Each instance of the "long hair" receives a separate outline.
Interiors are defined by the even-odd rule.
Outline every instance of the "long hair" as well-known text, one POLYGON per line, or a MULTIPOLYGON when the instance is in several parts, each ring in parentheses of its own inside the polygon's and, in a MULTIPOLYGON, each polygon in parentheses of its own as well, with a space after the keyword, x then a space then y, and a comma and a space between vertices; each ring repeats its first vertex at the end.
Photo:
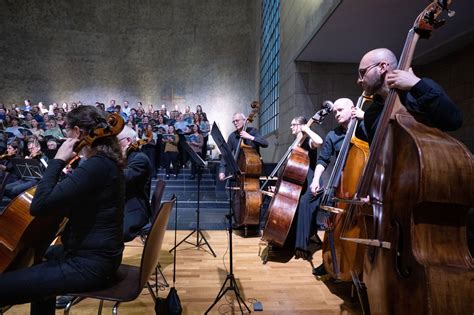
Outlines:
MULTIPOLYGON (((67 113, 66 117, 67 123, 70 127, 77 126, 88 135, 93 129, 106 127, 105 112, 104 112, 93 106, 80 106, 67 113)), ((125 162, 120 145, 116 136, 109 136, 96 139, 91 146, 92 151, 96 154, 100 154, 108 157, 111 159, 121 168, 125 167, 125 162)))

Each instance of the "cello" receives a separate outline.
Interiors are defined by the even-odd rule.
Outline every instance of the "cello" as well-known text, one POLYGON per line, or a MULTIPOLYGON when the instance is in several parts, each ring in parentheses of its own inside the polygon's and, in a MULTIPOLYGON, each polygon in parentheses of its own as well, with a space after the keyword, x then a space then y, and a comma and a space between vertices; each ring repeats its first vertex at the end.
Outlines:
MULTIPOLYGON (((40 261, 44 253, 55 237, 60 228, 60 224, 64 219, 59 216, 50 216, 34 217, 30 215, 29 210, 37 187, 32 187, 27 190, 12 200, 0 216, 0 273, 7 271, 29 266, 40 261)), ((116 113, 112 113, 107 118, 107 123, 105 127, 95 129, 78 142, 74 149, 77 154, 85 145, 90 145, 97 139, 104 137, 117 135, 122 130, 125 123, 120 115, 116 113)))
MULTIPOLYGON (((262 162, 260 156, 256 150, 250 146, 243 143, 243 138, 240 138, 233 158, 237 161, 241 174, 237 176, 236 185, 238 187, 236 194, 233 199, 233 207, 236 224, 243 226, 259 224, 260 209, 262 202, 262 196, 260 190, 260 175, 262 172, 262 162)), ((246 130, 249 123, 253 122, 254 116, 258 113, 260 105, 256 100, 250 104, 252 109, 246 120, 242 130, 246 130)))
MULTIPOLYGON (((363 253, 364 255, 363 246, 348 242, 341 242, 340 237, 343 234, 347 237, 355 238, 365 234, 365 220, 350 219, 353 215, 353 205, 345 205, 341 202, 337 202, 333 205, 334 196, 338 198, 353 198, 356 188, 369 154, 368 144, 360 139, 356 138, 354 134, 358 124, 357 118, 352 118, 342 144, 330 177, 324 189, 320 204, 320 209, 330 212, 330 217, 328 218, 327 227, 322 247, 322 256, 325 269, 332 278, 343 281, 352 281, 352 271, 358 275, 362 273, 363 253)), ((371 101, 370 97, 364 94, 359 97, 356 107, 361 109, 366 101, 371 101)))
MULTIPOLYGON (((369 196, 374 224, 368 239, 355 239, 351 241, 369 245, 364 260, 363 278, 366 285, 371 314, 470 314, 474 309, 474 261, 468 249, 466 233, 466 221, 467 213, 474 203, 472 154, 463 144, 440 130, 421 123, 402 107, 396 91, 392 89, 387 97, 372 144, 369 158, 357 192, 358 196, 369 196)), ((439 23, 436 19, 448 5, 445 1, 434 1, 416 19, 414 27, 410 30, 397 69, 408 70, 419 37, 427 37, 439 23)))
MULTIPOLYGON (((262 239, 272 244, 283 247, 291 227, 299 202, 301 193, 307 177, 310 162, 308 152, 300 146, 307 137, 306 133, 300 132, 285 154, 270 175, 270 177, 274 177, 278 170, 282 168, 279 174, 275 187, 273 196, 268 208, 268 215, 262 237, 262 239)), ((327 101, 323 103, 323 108, 314 114, 313 117, 305 124, 308 128, 314 123, 321 124, 326 116, 332 111, 332 102, 327 101)))

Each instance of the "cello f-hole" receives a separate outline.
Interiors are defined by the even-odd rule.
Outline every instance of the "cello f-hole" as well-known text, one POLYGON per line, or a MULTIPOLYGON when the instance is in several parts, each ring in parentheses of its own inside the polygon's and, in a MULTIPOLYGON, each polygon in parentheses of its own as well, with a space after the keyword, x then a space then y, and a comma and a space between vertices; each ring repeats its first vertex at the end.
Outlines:
POLYGON ((396 242, 395 268, 398 275, 403 278, 407 278, 410 276, 411 272, 410 268, 407 266, 403 266, 402 251, 403 253, 403 232, 401 226, 402 225, 398 222, 399 221, 394 219, 391 223, 392 228, 394 227, 396 231, 397 235, 396 240, 396 242))

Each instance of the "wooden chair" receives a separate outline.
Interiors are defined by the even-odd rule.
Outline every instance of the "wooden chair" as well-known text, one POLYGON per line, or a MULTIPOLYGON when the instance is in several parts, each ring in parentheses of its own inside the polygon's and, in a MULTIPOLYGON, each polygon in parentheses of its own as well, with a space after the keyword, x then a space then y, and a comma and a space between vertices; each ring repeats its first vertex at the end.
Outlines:
MULTIPOLYGON (((0 203, 1 205, 4 196, 5 188, 7 181, 7 180, 10 175, 10 173, 5 171, 0 181, 0 203)), ((3 208, 0 207, 0 215, 3 211, 3 208)))
POLYGON ((155 303, 157 297, 148 281, 154 270, 158 264, 158 260, 170 214, 176 200, 174 197, 172 200, 164 202, 160 208, 159 214, 152 221, 152 225, 144 246, 142 254, 141 262, 139 267, 125 264, 121 264, 117 272, 115 279, 111 285, 105 289, 92 292, 78 293, 70 294, 76 298, 67 305, 63 313, 68 315, 72 305, 85 298, 91 298, 100 299, 99 314, 101 313, 104 300, 115 302, 113 309, 113 314, 118 314, 118 308, 120 303, 135 300, 140 294, 146 285, 155 303))
MULTIPOLYGON (((164 192, 166 184, 165 180, 158 180, 156 184, 155 190, 151 200, 152 217, 151 222, 153 222, 160 211, 161 207, 161 202, 164 192)), ((157 296, 160 285, 161 287, 170 287, 161 269, 161 265, 158 261, 158 264, 155 269, 155 291, 157 296), (163 279, 163 283, 158 281, 158 274, 163 279)), ((142 234, 141 237, 142 242, 144 243, 147 235, 142 234)), ((172 200, 175 197, 173 196, 172 200)))
POLYGON ((161 202, 164 192, 166 184, 167 183, 163 180, 158 180, 156 184, 155 190, 152 197, 151 201, 152 217, 151 221, 153 221, 155 216, 159 214, 158 213, 160 209, 161 202))
POLYGON ((158 180, 156 184, 155 190, 152 196, 150 206, 151 204, 151 216, 150 223, 149 223, 143 227, 139 236, 142 243, 144 244, 147 236, 149 232, 151 224, 155 219, 159 211, 161 205, 161 201, 163 196, 166 184, 166 182, 162 180, 158 180))

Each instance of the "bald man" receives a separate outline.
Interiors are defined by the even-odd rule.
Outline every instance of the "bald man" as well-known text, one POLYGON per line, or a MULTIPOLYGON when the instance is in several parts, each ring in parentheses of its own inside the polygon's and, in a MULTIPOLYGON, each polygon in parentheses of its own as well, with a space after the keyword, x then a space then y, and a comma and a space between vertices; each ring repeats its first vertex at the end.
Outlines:
POLYGON ((445 131, 450 131, 458 129, 462 124, 462 114, 458 108, 446 94, 440 86, 430 79, 417 77, 410 68, 410 71, 397 70, 397 58, 391 51, 385 48, 380 48, 368 52, 363 57, 360 62, 357 82, 363 89, 366 94, 374 96, 373 103, 369 105, 365 114, 363 127, 356 133, 359 138, 368 139, 370 144, 374 137, 375 133, 385 101, 389 93, 390 89, 397 89, 402 104, 406 107, 408 111, 422 117, 431 125, 445 131))
MULTIPOLYGON (((318 194, 322 184, 321 177, 331 161, 331 156, 337 156, 340 150, 350 122, 352 117, 363 119, 364 113, 361 109, 357 108, 351 100, 347 98, 340 98, 334 102, 333 112, 335 113, 335 118, 339 126, 332 130, 326 135, 317 160, 313 178, 310 186, 311 192, 315 196, 318 194)), ((313 274, 317 276, 322 276, 327 274, 323 263, 318 267, 313 269, 313 274)), ((312 217, 318 217, 317 212, 312 217)), ((318 225, 322 225, 322 222, 317 222, 318 225)), ((323 221, 320 217, 318 221, 323 221)))
POLYGON ((323 144, 320 150, 312 182, 310 186, 313 195, 317 194, 321 187, 320 179, 323 173, 329 164, 333 155, 337 156, 339 152, 352 117, 355 117, 359 119, 363 119, 364 113, 362 110, 354 106, 353 102, 347 98, 340 98, 334 102, 333 112, 334 112, 336 121, 340 125, 329 132, 326 136, 323 144))

